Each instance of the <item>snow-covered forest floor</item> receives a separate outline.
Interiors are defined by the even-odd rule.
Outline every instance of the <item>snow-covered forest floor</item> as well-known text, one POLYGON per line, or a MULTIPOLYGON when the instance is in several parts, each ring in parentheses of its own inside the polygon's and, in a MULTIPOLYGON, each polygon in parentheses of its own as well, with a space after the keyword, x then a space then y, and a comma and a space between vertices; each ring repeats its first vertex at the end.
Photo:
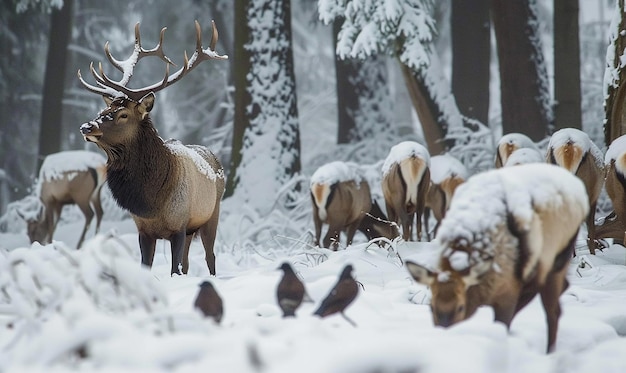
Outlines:
POLYGON ((25 233, 0 234, 0 263, 0 286, 3 300, 9 295, 13 301, 0 303, 0 372, 127 371, 154 372, 158 371, 277 372, 552 372, 626 372, 626 272, 626 248, 615 244, 594 256, 589 255, 581 235, 569 272, 570 287, 561 298, 563 309, 555 354, 545 355, 546 327, 541 301, 537 298, 516 316, 509 333, 502 324, 493 323, 491 309, 482 307, 472 319, 445 330, 432 325, 427 287, 414 283, 402 263, 406 260, 423 261, 432 259, 434 244, 395 242, 388 250, 368 243, 358 234, 358 243, 335 252, 311 246, 310 230, 296 237, 284 229, 282 234, 270 233, 279 226, 296 228, 280 212, 250 226, 254 220, 234 211, 226 200, 216 246, 217 277, 209 277, 201 244, 197 239, 191 246, 189 275, 170 277, 169 245, 159 240, 153 270, 141 269, 136 230, 132 220, 104 221, 101 235, 87 241, 82 250, 72 249, 83 224, 81 219, 59 225, 53 245, 29 245, 25 233), (358 326, 354 327, 339 315, 320 319, 311 314, 336 281, 341 270, 347 262, 355 266, 354 276, 364 285, 354 303, 345 312, 358 326), (283 273, 277 267, 284 261, 291 262, 314 302, 303 303, 294 319, 283 319, 276 302, 276 286, 283 273), (220 325, 203 318, 192 307, 200 283, 207 279, 213 283, 224 302, 224 317, 220 325))

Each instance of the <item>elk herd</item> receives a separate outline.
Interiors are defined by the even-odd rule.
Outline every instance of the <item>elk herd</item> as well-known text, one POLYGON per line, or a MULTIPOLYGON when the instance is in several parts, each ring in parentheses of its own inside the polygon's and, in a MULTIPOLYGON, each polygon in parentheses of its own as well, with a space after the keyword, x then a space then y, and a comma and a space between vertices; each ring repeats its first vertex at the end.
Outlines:
MULTIPOLYGON (((566 272, 581 224, 586 223, 588 235, 587 244, 591 255, 598 251, 598 234, 610 233, 614 238, 623 239, 626 219, 626 138, 617 138, 604 155, 583 131, 563 128, 552 136, 545 152, 524 134, 507 134, 497 142, 494 169, 471 176, 464 165, 449 154, 431 156, 425 147, 415 141, 403 141, 392 147, 381 165, 379 185, 370 185, 357 164, 337 161, 322 165, 310 178, 310 192, 316 245, 338 251, 341 244, 340 234, 345 234, 345 246, 350 245, 359 231, 369 240, 436 241, 440 248, 439 260, 435 267, 406 261, 408 272, 418 282, 428 285, 432 293, 431 305, 434 324, 446 327, 468 318, 483 304, 493 307, 496 320, 509 326, 515 314, 539 293, 548 322, 548 351, 554 348, 560 309, 558 298, 567 287, 566 272), (603 227, 596 228, 593 215, 604 184, 616 210, 613 218, 603 227), (372 193, 372 187, 381 188, 384 210, 372 193), (430 231, 431 212, 436 223, 430 231)), ((41 203, 35 214, 26 217, 30 241, 51 242, 63 204, 77 204, 85 216, 85 225, 78 242, 79 248, 95 212, 97 233, 101 221, 100 190, 106 180, 115 201, 129 212, 137 227, 142 264, 151 268, 157 239, 170 240, 172 256, 171 274, 187 273, 189 267, 188 254, 191 241, 196 234, 201 238, 210 275, 216 275, 214 245, 225 182, 224 170, 215 155, 204 146, 182 144, 175 140, 164 141, 158 134, 150 116, 155 104, 155 93, 175 83, 205 60, 228 58, 216 53, 217 30, 214 24, 209 48, 203 50, 200 25, 196 22, 196 47, 191 57, 184 56, 184 65, 171 75, 168 70, 173 63, 163 52, 163 28, 156 48, 146 49, 140 43, 139 23, 135 28, 135 49, 126 60, 121 61, 111 56, 108 43, 104 47, 107 60, 123 74, 119 81, 108 78, 100 64, 98 70, 89 66, 97 85, 88 84, 78 71, 78 78, 86 89, 103 97, 106 107, 92 120, 79 127, 85 141, 92 142, 106 154, 106 160, 92 152, 75 152, 62 169, 52 167, 55 155, 50 155, 41 168, 37 194, 41 203), (155 56, 165 63, 165 76, 162 81, 140 88, 128 88, 137 61, 146 56, 155 56)))

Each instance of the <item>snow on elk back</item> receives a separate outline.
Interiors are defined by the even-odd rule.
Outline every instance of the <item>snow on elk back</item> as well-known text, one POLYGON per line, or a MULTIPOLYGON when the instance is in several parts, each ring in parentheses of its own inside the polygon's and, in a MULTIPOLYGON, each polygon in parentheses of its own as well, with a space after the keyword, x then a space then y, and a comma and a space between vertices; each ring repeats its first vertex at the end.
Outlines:
POLYGON ((67 173, 84 172, 90 169, 97 169, 106 164, 106 159, 101 155, 96 152, 76 150, 74 151, 65 151, 52 154, 46 156, 39 171, 39 175, 35 189, 36 194, 40 194, 41 183, 48 181, 57 180, 70 175, 66 175, 67 173))
POLYGON ((392 147, 382 166, 382 188, 388 215, 390 221, 401 223, 403 230, 403 239, 407 240, 412 239, 412 222, 416 217, 417 239, 421 239, 421 221, 430 180, 430 156, 426 148, 417 142, 409 141, 404 141, 392 147))
POLYGON ((536 149, 530 148, 521 148, 512 152, 506 161, 503 167, 508 167, 518 165, 530 163, 539 163, 546 162, 541 152, 536 149))
POLYGON ((362 177, 357 164, 336 161, 321 166, 312 176, 310 182, 310 188, 313 206, 313 217, 316 233, 316 244, 320 244, 322 224, 325 223, 329 225, 328 231, 323 241, 324 248, 333 244, 333 249, 337 248, 340 231, 347 231, 347 244, 350 244, 357 229, 364 216, 371 210, 371 196, 368 182, 362 177))
POLYGON ((626 227, 624 223, 626 219, 626 135, 622 135, 614 140, 610 145, 605 156, 605 165, 606 173, 605 186, 607 193, 611 200, 613 207, 618 218, 614 226, 607 222, 598 228, 597 233, 599 237, 611 237, 620 239, 624 238, 626 231, 626 227))
POLYGON ((508 328, 516 313, 540 293, 548 321, 548 352, 554 348, 560 312, 559 297, 566 287, 567 264, 572 253, 579 228, 590 210, 585 188, 581 180, 562 168, 544 162, 497 169, 475 175, 457 189, 449 210, 440 227, 437 239, 442 249, 436 270, 407 260, 407 266, 414 280, 430 286, 432 294, 431 304, 434 324, 447 327, 468 318, 482 305, 493 306, 495 321, 502 321, 508 328))
POLYGON ((587 242, 590 253, 594 255, 598 244, 596 240, 595 227, 595 217, 596 205, 604 183, 604 158, 602 153, 585 132, 574 128, 565 128, 556 132, 551 136, 547 151, 546 158, 547 162, 558 165, 566 169, 581 179, 585 186, 590 207, 590 213, 586 220, 586 224, 588 231, 588 237, 587 242))
POLYGON ((524 148, 530 148, 539 151, 539 149, 535 143, 526 135, 519 133, 510 133, 501 137, 497 144, 496 151, 495 167, 499 168, 506 164, 508 159, 514 151, 524 148))

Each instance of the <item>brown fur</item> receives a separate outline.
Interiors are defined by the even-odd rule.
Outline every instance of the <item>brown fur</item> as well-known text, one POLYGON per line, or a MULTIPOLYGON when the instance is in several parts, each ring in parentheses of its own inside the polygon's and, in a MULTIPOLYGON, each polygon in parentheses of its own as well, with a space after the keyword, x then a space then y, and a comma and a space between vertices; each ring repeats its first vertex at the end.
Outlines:
POLYGON ((346 232, 347 240, 347 246, 351 244, 356 231, 367 212, 371 211, 371 197, 369 184, 363 179, 358 186, 354 180, 350 180, 337 183, 333 185, 323 184, 313 184, 311 187, 312 194, 313 216, 315 227, 315 242, 319 247, 322 227, 322 224, 328 224, 328 230, 323 240, 323 247, 331 248, 336 251, 339 244, 340 232, 346 232), (313 191, 321 190, 325 188, 333 188, 328 196, 329 200, 317 200, 313 196, 313 191), (320 209, 325 206, 326 216, 320 216, 320 209))
POLYGON ((626 172, 626 153, 618 155, 617 159, 611 161, 606 171, 605 187, 608 195, 612 202, 613 208, 615 212, 615 219, 609 221, 608 216, 603 225, 596 227, 596 233, 598 237, 608 237, 620 240, 625 239, 626 229, 626 195, 626 175, 623 173, 626 172))
MULTIPOLYGON (((395 222, 390 222, 385 215, 376 200, 373 200, 371 209, 368 214, 365 215, 357 229, 364 234, 365 234, 368 240, 372 240, 378 238, 385 238, 389 240, 392 240, 400 236, 399 227, 395 222)), ((383 240, 378 243, 383 245, 383 240)))
POLYGON ((76 204, 85 217, 84 227, 77 243, 77 249, 80 248, 95 212, 96 220, 95 234, 98 234, 103 213, 100 197, 100 193, 106 177, 104 164, 96 170, 78 171, 66 171, 61 178, 43 181, 39 197, 43 208, 35 219, 27 219, 27 232, 31 243, 37 241, 44 245, 52 242, 53 235, 56 229, 64 205, 76 204))
MULTIPOLYGON (((567 287, 567 264, 573 250, 579 227, 586 215, 588 207, 586 199, 581 200, 582 193, 568 195, 569 188, 557 187, 556 183, 570 184, 578 182, 575 178, 568 180, 568 173, 554 176, 555 189, 560 191, 563 202, 537 205, 529 199, 533 213, 531 217, 517 217, 508 211, 509 207, 504 203, 505 214, 494 229, 488 224, 484 226, 489 230, 473 233, 479 242, 469 242, 464 232, 458 237, 454 233, 441 240, 442 248, 438 266, 435 270, 407 261, 407 268, 415 280, 429 286, 432 293, 431 306, 434 324, 448 327, 472 316, 480 305, 487 305, 493 307, 495 319, 509 327, 515 315, 539 293, 542 300, 548 323, 548 352, 554 348, 560 312, 559 297, 567 287), (457 255, 466 253, 470 259, 469 268, 453 267, 450 258, 453 253, 457 255), (488 241, 489 247, 483 246, 488 241)), ((452 216, 457 211, 464 217, 467 211, 450 209, 447 216, 452 216)), ((513 181, 509 172, 507 182, 513 181)))
POLYGON ((561 147, 554 149, 548 149, 547 162, 558 165, 570 171, 582 180, 585 186, 589 199, 590 211, 586 220, 586 224, 588 231, 588 237, 587 242, 590 253, 594 255, 598 245, 596 240, 595 223, 595 214, 597 202, 603 187, 604 181, 604 169, 600 166, 603 160, 595 159, 592 153, 586 153, 582 150, 581 145, 569 142, 561 147))
POLYGON ((205 147, 194 145, 186 146, 202 157, 211 167, 217 176, 214 180, 200 172, 193 160, 186 155, 173 153, 159 137, 149 117, 154 101, 154 94, 149 94, 138 102, 126 98, 113 100, 105 96, 105 101, 108 106, 97 119, 80 127, 86 140, 94 142, 108 155, 107 170, 108 182, 113 196, 121 207, 129 210, 137 226, 143 264, 151 268, 157 239, 168 239, 172 244, 172 262, 171 273, 179 273, 179 264, 185 274, 188 270, 188 251, 194 233, 199 233, 206 253, 205 257, 210 273, 215 274, 214 242, 218 223, 220 202, 224 191, 224 175, 222 167, 216 157, 205 147))
POLYGON ((444 179, 441 183, 436 184, 431 181, 426 197, 425 205, 424 222, 426 233, 429 240, 430 238, 428 223, 429 217, 427 211, 431 210, 437 222, 434 229, 434 235, 436 235, 438 229, 441 221, 445 216, 446 211, 447 211, 454 192, 458 186, 462 184, 465 180, 457 175, 453 175, 450 177, 444 179))
POLYGON ((386 205, 387 213, 390 221, 395 222, 399 222, 403 229, 402 235, 403 239, 407 241, 413 239, 412 231, 413 220, 416 219, 417 240, 421 240, 421 221, 425 206, 426 196, 430 182, 430 172, 424 159, 414 157, 405 160, 402 162, 410 162, 410 166, 404 169, 410 169, 413 175, 403 175, 401 169, 401 165, 397 164, 392 165, 388 172, 383 176, 382 183, 382 190, 386 205), (417 197, 415 203, 409 200, 412 189, 417 197), (420 180, 419 176, 421 169, 423 172, 420 180), (412 179, 414 184, 409 184, 412 179))

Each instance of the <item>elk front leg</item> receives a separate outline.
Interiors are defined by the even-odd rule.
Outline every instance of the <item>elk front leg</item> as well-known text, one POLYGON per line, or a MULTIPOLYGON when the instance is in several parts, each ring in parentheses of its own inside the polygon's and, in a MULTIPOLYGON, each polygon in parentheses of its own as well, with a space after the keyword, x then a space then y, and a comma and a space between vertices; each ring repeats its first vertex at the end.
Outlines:
POLYGON ((156 239, 145 234, 140 232, 139 235, 139 242, 141 254, 141 263, 148 268, 152 267, 155 251, 156 239))
POLYGON ((557 272, 552 273, 547 276, 545 284, 540 291, 541 298, 546 316, 548 327, 548 335, 547 352, 549 353, 554 351, 558 327, 558 324, 561 313, 561 309, 559 301, 559 297, 564 291, 566 284, 565 278, 567 271, 567 267, 565 267, 557 272))
POLYGON ((171 263, 171 274, 181 274, 184 248, 185 243, 186 239, 186 229, 182 229, 182 230, 178 232, 171 236, 170 240, 171 246, 171 254, 172 258, 171 263))
POLYGON ((186 235, 186 236, 183 253, 182 262, 182 270, 183 274, 187 274, 188 273, 189 265, 189 248, 194 236, 194 233, 186 235))

